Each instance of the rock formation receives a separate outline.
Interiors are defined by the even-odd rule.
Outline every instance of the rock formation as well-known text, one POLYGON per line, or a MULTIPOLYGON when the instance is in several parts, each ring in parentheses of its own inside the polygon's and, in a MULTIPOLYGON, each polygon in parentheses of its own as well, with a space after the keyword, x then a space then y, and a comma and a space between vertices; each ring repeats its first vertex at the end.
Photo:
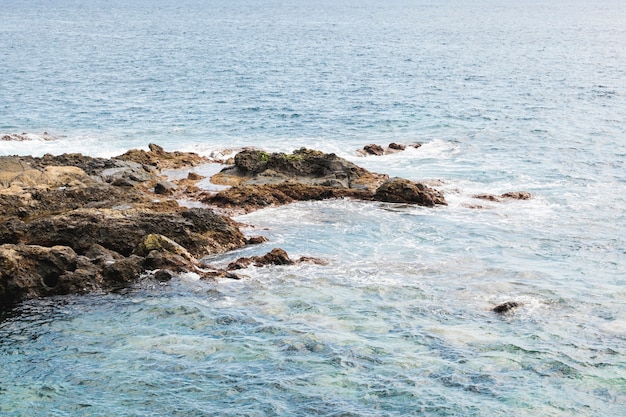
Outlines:
POLYGON ((246 211, 303 200, 317 200, 343 197, 431 206, 447 203, 440 193, 422 184, 370 172, 335 155, 302 148, 290 154, 272 153, 251 149, 242 150, 234 158, 234 163, 215 176, 212 181, 232 187, 214 194, 200 190, 193 185, 203 177, 191 172, 184 180, 172 181, 161 175, 162 170, 193 167, 211 161, 194 153, 168 152, 156 145, 149 145, 149 151, 131 150, 116 158, 91 158, 80 154, 46 155, 40 158, 25 156, 0 157, 0 308, 6 308, 23 299, 60 294, 106 291, 129 285, 146 272, 160 280, 168 280, 176 273, 192 271, 203 277, 238 277, 232 271, 254 265, 288 265, 299 262, 321 262, 313 258, 290 259, 285 252, 277 248, 263 256, 238 259, 226 269, 215 269, 200 261, 202 257, 266 241, 261 237, 245 238, 234 221, 207 208, 187 208, 179 205, 176 198, 185 195, 216 207, 246 211))
POLYGON ((346 197, 386 202, 414 204, 427 206, 446 205, 445 199, 441 193, 423 184, 399 178, 389 179, 388 175, 373 173, 333 154, 328 154, 303 148, 290 154, 278 153, 269 154, 258 150, 245 150, 235 156, 233 166, 226 168, 212 178, 213 182, 233 187, 215 194, 205 193, 199 196, 200 200, 208 204, 226 208, 248 211, 274 205, 288 204, 295 201, 318 200, 346 197))

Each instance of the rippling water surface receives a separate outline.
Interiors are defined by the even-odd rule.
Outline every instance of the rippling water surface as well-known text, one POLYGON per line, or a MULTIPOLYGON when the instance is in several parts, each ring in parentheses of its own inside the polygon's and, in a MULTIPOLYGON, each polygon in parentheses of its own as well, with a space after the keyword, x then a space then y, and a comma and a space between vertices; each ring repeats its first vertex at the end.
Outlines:
POLYGON ((148 416, 268 415, 389 416, 420 415, 622 416, 626 407, 626 7, 621 1, 373 1, 104 1, 28 0, 2 3, 0 19, 0 135, 27 132, 33 141, 0 141, 0 155, 75 152, 107 157, 150 143, 202 153, 247 146, 286 151, 305 146, 339 154, 371 170, 412 179, 436 180, 450 205, 434 209, 344 200, 296 204, 237 217, 251 234, 264 234, 270 242, 207 260, 217 265, 282 246, 292 257, 313 256, 328 260, 328 265, 280 266, 245 270, 247 280, 204 282, 189 274, 164 285, 146 279, 124 293, 28 301, 0 318, 0 416, 148 416), (369 143, 425 143, 421 148, 382 157, 357 158, 355 150, 369 143), (472 194, 531 191, 532 200, 494 203, 472 199, 472 194), (522 303, 510 314, 499 316, 489 310, 505 300, 522 303), (43 142, 43 131, 57 139, 43 142))

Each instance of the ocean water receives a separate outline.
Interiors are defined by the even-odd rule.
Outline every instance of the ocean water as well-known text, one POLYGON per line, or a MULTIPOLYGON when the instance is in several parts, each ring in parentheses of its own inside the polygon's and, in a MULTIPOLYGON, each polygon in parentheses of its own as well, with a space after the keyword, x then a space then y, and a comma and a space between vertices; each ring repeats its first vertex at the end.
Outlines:
POLYGON ((346 200, 299 203, 237 217, 250 235, 264 234, 270 242, 208 259, 217 266, 280 246, 292 255, 324 258, 328 265, 279 266, 245 270, 246 280, 199 281, 194 275, 179 276, 165 286, 146 278, 124 292, 28 301, 0 317, 0 416, 481 416, 622 416, 626 414, 626 6, 623 1, 393 0, 389 1, 119 0, 0 0, 0 134, 27 133, 32 141, 0 141, 0 155, 75 152, 96 156, 112 156, 151 144, 206 154, 249 146, 288 152, 302 146, 336 153, 376 172, 437 183, 450 204, 436 209, 346 200), (423 143, 423 147, 381 157, 358 157, 356 150, 370 143, 423 143), (532 192, 532 200, 495 203, 475 200, 474 193, 532 192), (506 300, 523 304, 509 314, 497 315, 489 309, 506 300))

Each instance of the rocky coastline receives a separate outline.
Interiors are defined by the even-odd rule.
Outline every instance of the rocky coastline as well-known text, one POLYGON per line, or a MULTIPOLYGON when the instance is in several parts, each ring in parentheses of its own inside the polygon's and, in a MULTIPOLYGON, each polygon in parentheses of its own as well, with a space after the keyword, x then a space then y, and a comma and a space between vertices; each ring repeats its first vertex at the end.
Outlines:
POLYGON ((432 207, 446 204, 444 196, 436 190, 419 183, 370 172, 335 155, 304 149, 288 154, 249 149, 243 150, 211 182, 229 186, 215 194, 195 186, 203 177, 193 172, 194 167, 216 161, 194 153, 169 152, 152 143, 148 150, 132 150, 113 158, 95 158, 78 154, 0 157, 0 309, 7 309, 22 300, 54 295, 116 290, 132 284, 141 276, 148 275, 160 280, 167 280, 180 272, 193 272, 206 279, 219 277, 240 278, 235 271, 251 266, 322 261, 312 258, 292 259, 278 247, 264 256, 238 259, 226 268, 214 268, 201 258, 265 241, 260 237, 246 238, 238 225, 229 215, 297 201, 348 198, 416 204, 432 207), (163 174, 166 169, 190 169, 185 179, 170 180, 163 174), (205 205, 191 208, 179 204, 180 199, 192 200, 205 205))
MULTIPOLYGON (((301 262, 324 263, 320 259, 305 257, 293 260, 279 247, 264 255, 238 259, 224 268, 213 267, 202 258, 267 241, 262 237, 246 237, 231 216, 267 207, 287 204, 297 201, 345 198, 433 207, 448 204, 442 193, 422 183, 371 172, 336 155, 303 148, 290 153, 270 153, 256 149, 243 149, 229 161, 218 161, 189 152, 169 152, 152 143, 147 150, 131 150, 114 158, 95 158, 78 154, 0 157, 0 310, 8 310, 21 300, 56 295, 114 291, 131 285, 141 277, 148 276, 160 281, 166 281, 183 272, 195 272, 202 279, 226 278, 240 279, 239 270, 271 264, 290 265, 301 262), (212 192, 197 186, 204 177, 194 172, 194 167, 221 162, 225 167, 210 179, 211 183, 221 185, 221 190, 212 192), (164 174, 171 169, 188 170, 186 178, 172 180, 164 174), (193 209, 182 204, 182 200, 195 202, 193 209)), ((484 195, 475 197, 495 201, 507 198, 531 198, 527 192, 496 197, 484 195)))

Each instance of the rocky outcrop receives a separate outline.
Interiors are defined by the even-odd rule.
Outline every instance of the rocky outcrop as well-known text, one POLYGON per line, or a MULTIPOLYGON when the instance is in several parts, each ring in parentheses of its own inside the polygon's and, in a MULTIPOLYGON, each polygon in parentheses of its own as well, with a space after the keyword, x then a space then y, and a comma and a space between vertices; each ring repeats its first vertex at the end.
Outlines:
POLYGON ((510 192, 504 193, 498 196, 491 194, 478 194, 473 196, 473 198, 480 199, 488 201, 496 202, 500 202, 508 200, 528 200, 532 198, 532 196, 529 192, 523 191, 518 191, 514 192, 510 192))
POLYGON ((447 205, 443 194, 423 184, 400 178, 393 178, 384 182, 376 191, 373 197, 374 200, 386 202, 415 204, 423 206, 432 207, 436 205, 447 205))
POLYGON ((15 133, 7 134, 0 136, 0 140, 5 141, 30 141, 35 139, 35 138, 46 141, 54 140, 55 138, 47 132, 42 133, 44 134, 37 134, 35 135, 27 133, 23 133, 19 134, 15 133))
POLYGON ((397 153, 406 150, 407 147, 418 148, 422 146, 420 143, 416 143, 408 145, 392 142, 386 147, 376 144, 370 144, 365 146, 361 149, 357 150, 357 154, 361 156, 379 156, 397 153))
POLYGON ((322 200, 347 197, 366 199, 370 199, 371 193, 366 190, 330 187, 326 186, 284 182, 279 184, 245 185, 238 185, 214 194, 203 193, 199 200, 207 204, 238 211, 248 212, 272 206, 278 206, 300 201, 322 200))
POLYGON ((514 301, 509 301, 502 303, 492 308, 492 311, 499 314, 505 314, 518 307, 521 306, 521 303, 514 301))
POLYGON ((256 267, 261 267, 269 265, 291 265, 305 262, 319 264, 325 264, 325 262, 316 258, 306 257, 302 257, 296 260, 292 260, 284 250, 279 248, 275 248, 263 256, 243 257, 229 264, 227 268, 228 271, 243 269, 247 268, 252 265, 256 267))
POLYGON ((328 187, 368 190, 373 190, 389 177, 383 174, 372 173, 334 154, 301 148, 291 154, 279 153, 268 153, 263 151, 251 149, 245 150, 235 155, 234 160, 235 164, 231 167, 226 168, 212 178, 213 183, 226 185, 247 185, 276 184, 288 181, 305 185, 316 185, 328 187))
POLYGON ((388 175, 373 173, 333 154, 328 154, 303 148, 290 154, 278 153, 269 154, 262 151, 249 149, 239 153, 234 157, 235 164, 211 178, 214 182, 233 186, 215 194, 204 193, 198 197, 202 202, 220 207, 242 211, 249 211, 270 206, 287 204, 297 201, 318 200, 347 197, 365 200, 413 204, 428 206, 445 205, 445 199, 441 193, 421 183, 395 178, 390 180, 388 175))
POLYGON ((370 172, 336 155, 302 148, 289 154, 247 149, 234 156, 233 164, 214 177, 214 182, 232 186, 217 193, 203 192, 193 185, 203 177, 192 172, 183 180, 169 181, 160 170, 195 166, 209 161, 193 153, 167 152, 157 145, 149 145, 149 151, 133 150, 115 158, 91 158, 80 154, 46 155, 42 157, 0 157, 0 309, 23 299, 52 295, 116 289, 128 285, 145 273, 159 280, 169 280, 174 274, 190 271, 205 277, 238 277, 233 271, 251 266, 286 265, 302 262, 322 262, 314 258, 291 259, 283 250, 275 249, 263 256, 239 259, 224 269, 215 269, 200 260, 204 257, 267 241, 262 237, 245 238, 234 221, 208 208, 182 208, 174 198, 184 195, 214 207, 246 211, 298 201, 348 197, 372 201, 398 202, 431 206, 446 203, 441 194, 422 184, 370 172))
MULTIPOLYGON (((130 284, 142 273, 155 270, 196 271, 205 277, 226 275, 225 271, 214 271, 201 265, 197 259, 247 245, 247 240, 233 221, 206 208, 184 208, 171 198, 153 193, 154 185, 162 181, 157 167, 129 160, 92 158, 76 154, 65 154, 58 156, 46 155, 42 158, 24 157, 0 157, 0 308, 25 298, 110 289, 130 284)), ((166 153, 153 145, 151 152, 161 155, 172 165, 198 160, 182 153, 166 153)))
POLYGON ((149 151, 141 150, 131 150, 117 157, 116 159, 134 162, 143 165, 152 166, 161 169, 173 169, 196 166, 205 163, 210 162, 210 160, 195 153, 174 151, 175 152, 168 152, 158 145, 150 144, 149 151))

